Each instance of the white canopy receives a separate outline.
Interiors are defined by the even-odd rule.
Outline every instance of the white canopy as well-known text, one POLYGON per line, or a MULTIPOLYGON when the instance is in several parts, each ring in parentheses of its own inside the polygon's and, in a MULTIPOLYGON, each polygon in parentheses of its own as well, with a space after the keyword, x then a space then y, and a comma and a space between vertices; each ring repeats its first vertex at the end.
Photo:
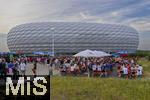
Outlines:
POLYGON ((94 53, 93 55, 93 51, 89 50, 85 50, 83 51, 82 51, 74 55, 76 57, 93 57, 94 53))
POLYGON ((102 51, 98 51, 94 50, 96 51, 89 50, 86 50, 82 51, 74 55, 76 57, 100 57, 111 56, 111 55, 102 51))
POLYGON ((111 56, 111 55, 107 53, 102 51, 97 51, 95 50, 93 51, 96 57, 100 57, 111 56))

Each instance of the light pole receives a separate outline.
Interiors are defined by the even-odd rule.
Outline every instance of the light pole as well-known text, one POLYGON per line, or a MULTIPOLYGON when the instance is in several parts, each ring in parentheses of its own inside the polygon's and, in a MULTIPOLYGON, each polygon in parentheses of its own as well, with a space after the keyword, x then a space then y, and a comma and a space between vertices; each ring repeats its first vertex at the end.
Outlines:
POLYGON ((53 27, 51 28, 52 34, 52 55, 54 58, 55 54, 55 45, 54 42, 55 44, 55 40, 54 37, 55 39, 54 33, 55 35, 55 28, 53 27))
MULTIPOLYGON (((50 30, 52 33, 52 45, 51 43, 52 47, 52 54, 53 58, 55 55, 55 50, 54 45, 55 47, 54 42, 55 35, 54 37, 55 32, 55 28, 53 27, 51 27, 50 30)), ((52 65, 49 70, 49 74, 52 75, 53 75, 54 66, 53 62, 52 65)))

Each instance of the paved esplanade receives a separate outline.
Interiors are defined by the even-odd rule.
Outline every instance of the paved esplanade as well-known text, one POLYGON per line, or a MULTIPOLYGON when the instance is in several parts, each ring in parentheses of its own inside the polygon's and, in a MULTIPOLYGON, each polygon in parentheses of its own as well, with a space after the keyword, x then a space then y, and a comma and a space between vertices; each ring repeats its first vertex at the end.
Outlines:
MULTIPOLYGON (((37 71, 36 69, 37 75, 49 75, 49 69, 47 64, 37 64, 37 71)), ((33 63, 28 63, 27 66, 26 71, 26 75, 33 75, 32 68, 33 70, 33 63)))

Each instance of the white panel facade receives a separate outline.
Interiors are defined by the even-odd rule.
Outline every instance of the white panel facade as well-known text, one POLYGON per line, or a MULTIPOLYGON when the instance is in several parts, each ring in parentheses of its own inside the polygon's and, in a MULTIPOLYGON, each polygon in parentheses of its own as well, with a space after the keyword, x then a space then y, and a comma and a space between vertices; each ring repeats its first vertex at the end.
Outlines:
POLYGON ((137 49, 139 41, 138 32, 134 29, 130 27, 121 25, 111 24, 90 23, 70 22, 43 22, 39 23, 32 23, 24 24, 17 26, 9 31, 7 41, 10 51, 15 52, 20 51, 25 53, 29 53, 37 51, 50 52, 52 51, 52 37, 54 37, 54 42, 55 46, 54 46, 56 54, 57 53, 74 53, 87 49, 96 50, 100 50, 108 52, 119 50, 125 50, 129 52, 135 52, 137 49))

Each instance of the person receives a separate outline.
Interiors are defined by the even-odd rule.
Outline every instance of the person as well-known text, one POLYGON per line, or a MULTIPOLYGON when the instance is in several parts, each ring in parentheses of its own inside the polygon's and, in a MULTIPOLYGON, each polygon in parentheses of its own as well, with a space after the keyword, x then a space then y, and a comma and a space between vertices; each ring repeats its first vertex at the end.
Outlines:
POLYGON ((131 79, 131 65, 130 64, 126 64, 128 71, 128 78, 131 79))
POLYGON ((37 68, 37 61, 34 61, 33 65, 33 69, 32 70, 35 77, 37 74, 36 72, 37 68))
MULTIPOLYGON (((62 76, 65 76, 66 74, 66 68, 67 67, 64 66, 60 67, 60 71, 62 76)), ((51 73, 50 75, 52 75, 51 73)))
POLYGON ((2 78, 3 67, 2 64, 2 59, 0 59, 0 75, 1 77, 0 78, 2 78))
POLYGON ((25 76, 26 69, 26 65, 23 60, 22 62, 21 60, 20 66, 19 64, 21 74, 20 72, 20 74, 25 76))
POLYGON ((134 60, 132 58, 131 60, 131 64, 134 64, 134 60))
POLYGON ((136 77, 136 73, 137 71, 135 66, 132 66, 131 69, 131 76, 134 80, 136 77))
POLYGON ((75 75, 75 66, 74 68, 73 63, 70 68, 70 71, 72 75, 75 75))
POLYGON ((55 59, 54 61, 55 69, 58 69, 60 67, 60 63, 58 59, 55 59))
POLYGON ((100 77, 105 77, 105 66, 107 65, 103 64, 102 63, 101 69, 102 71, 100 77))
POLYGON ((6 73, 6 64, 4 59, 2 60, 0 60, 0 78, 4 79, 3 78, 5 77, 6 73))
POLYGON ((97 66, 95 62, 92 66, 93 74, 93 76, 95 76, 97 71, 97 66))
POLYGON ((17 78, 17 77, 19 74, 19 65, 18 61, 14 61, 13 74, 15 78, 16 80, 17 78))
POLYGON ((87 73, 87 67, 90 65, 87 65, 87 62, 83 63, 82 65, 78 65, 78 72, 79 72, 83 75, 86 71, 87 73))
POLYGON ((122 68, 123 72, 123 77, 125 78, 129 78, 127 77, 128 75, 128 70, 126 66, 123 66, 123 70, 122 68))
POLYGON ((137 76, 138 78, 142 78, 143 70, 142 66, 140 65, 138 65, 137 68, 137 76))
POLYGON ((108 70, 109 68, 108 72, 108 76, 111 76, 111 74, 113 70, 112 66, 113 68, 113 66, 110 62, 108 65, 108 70))
POLYGON ((91 77, 92 75, 93 70, 92 69, 92 62, 91 64, 89 60, 87 65, 88 67, 88 77, 91 77))
POLYGON ((110 67, 109 69, 109 64, 106 63, 105 68, 105 77, 108 77, 109 75, 110 67))
POLYGON ((121 69, 122 71, 121 66, 122 65, 118 65, 117 68, 117 75, 120 79, 121 75, 121 69))
POLYGON ((98 74, 100 77, 101 73, 101 66, 102 65, 98 64, 97 69, 98 74))
POLYGON ((124 77, 123 70, 124 66, 125 65, 121 64, 120 72, 121 78, 124 77))
MULTIPOLYGON (((76 77, 79 72, 79 68, 76 63, 73 64, 74 68, 74 74, 76 77)), ((82 68, 81 68, 84 73, 85 66, 86 65, 82 66, 82 68)))
POLYGON ((8 71, 7 75, 13 75, 13 72, 14 64, 12 60, 9 64, 8 62, 8 71))
POLYGON ((49 67, 49 74, 50 76, 53 75, 53 70, 51 65, 47 66, 49 67))

